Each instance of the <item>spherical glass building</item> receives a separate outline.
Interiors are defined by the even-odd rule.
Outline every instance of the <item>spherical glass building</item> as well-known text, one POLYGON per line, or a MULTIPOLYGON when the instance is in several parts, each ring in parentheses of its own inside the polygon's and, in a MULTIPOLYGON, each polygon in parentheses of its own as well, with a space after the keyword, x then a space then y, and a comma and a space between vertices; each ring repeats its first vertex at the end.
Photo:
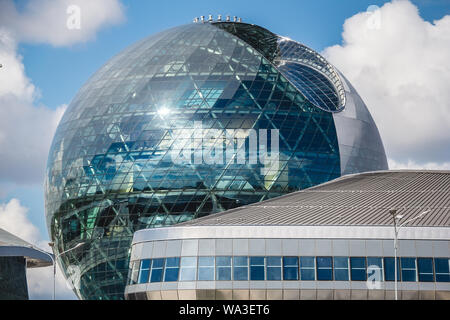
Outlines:
POLYGON ((315 51, 299 43, 277 35, 259 26, 239 22, 205 21, 173 28, 149 37, 131 46, 113 58, 91 77, 74 98, 64 115, 56 132, 49 155, 46 178, 46 217, 50 235, 67 277, 74 278, 70 270, 77 269, 76 294, 83 299, 122 299, 127 276, 130 246, 133 234, 137 230, 170 225, 225 210, 275 197, 321 183, 349 173, 387 169, 386 156, 376 125, 358 94, 339 72, 315 51), (274 145, 278 147, 276 162, 259 161, 264 150, 274 152, 274 145))

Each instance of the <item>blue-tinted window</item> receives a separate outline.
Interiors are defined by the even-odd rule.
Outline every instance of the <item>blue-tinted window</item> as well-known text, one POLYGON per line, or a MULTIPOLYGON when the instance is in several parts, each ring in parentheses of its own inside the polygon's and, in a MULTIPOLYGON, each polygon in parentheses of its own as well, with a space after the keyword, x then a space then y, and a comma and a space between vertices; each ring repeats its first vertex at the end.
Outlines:
POLYGON ((300 280, 307 281, 315 280, 315 258, 313 257, 300 257, 300 280))
POLYGON ((403 257, 400 259, 401 265, 401 275, 402 281, 413 282, 417 281, 416 270, 416 259, 414 258, 407 257, 403 257))
POLYGON ((179 264, 180 258, 176 257, 172 257, 170 258, 166 258, 164 274, 164 280, 165 282, 169 282, 178 281, 179 269, 179 264))
POLYGON ((198 275, 197 279, 200 280, 210 280, 208 281, 214 280, 214 276, 215 272, 214 267, 214 257, 210 256, 206 257, 201 256, 203 257, 198 257, 198 275))
POLYGON ((265 270, 264 272, 265 266, 265 258, 263 257, 250 257, 250 280, 265 280, 265 270))
POLYGON ((318 257, 316 258, 317 272, 317 280, 333 280, 332 267, 332 257, 318 257))
POLYGON ((353 281, 366 281, 366 258, 364 257, 350 257, 350 261, 351 279, 353 281))
POLYGON ((233 280, 237 281, 241 281, 248 280, 248 257, 244 256, 237 256, 233 257, 233 280))
POLYGON ((436 282, 450 282, 450 274, 449 269, 450 260, 447 258, 435 258, 435 268, 436 282))
POLYGON ((382 258, 380 257, 367 257, 367 275, 368 277, 373 276, 373 280, 376 281, 383 281, 383 273, 384 275, 383 269, 383 265, 382 258))
POLYGON ((216 280, 226 281, 230 281, 231 279, 231 257, 229 256, 220 256, 216 257, 216 280))
POLYGON ((434 280, 433 265, 433 259, 431 258, 417 258, 418 276, 420 282, 433 282, 434 280))
POLYGON ((162 280, 163 269, 164 263, 164 259, 162 258, 158 259, 152 259, 151 269, 150 282, 161 282, 162 280))
POLYGON ((151 261, 150 259, 144 259, 146 260, 141 260, 141 263, 139 271, 138 283, 142 284, 143 283, 147 283, 149 279, 149 276, 151 261))
POLYGON ((337 281, 347 281, 350 279, 349 278, 348 257, 334 257, 334 279, 337 281))
POLYGON ((298 261, 298 257, 283 257, 283 280, 298 280, 299 278, 298 261))
POLYGON ((196 279, 197 263, 197 257, 182 257, 180 261, 180 281, 195 281, 196 279))
POLYGON ((267 276, 267 280, 281 280, 281 257, 267 257, 266 260, 267 264, 266 271, 267 276))
MULTIPOLYGON (((385 281, 394 281, 395 279, 395 269, 394 258, 392 257, 385 257, 384 260, 384 269, 385 281)), ((398 257, 397 260, 397 280, 399 281, 401 280, 400 275, 400 265, 398 257)))

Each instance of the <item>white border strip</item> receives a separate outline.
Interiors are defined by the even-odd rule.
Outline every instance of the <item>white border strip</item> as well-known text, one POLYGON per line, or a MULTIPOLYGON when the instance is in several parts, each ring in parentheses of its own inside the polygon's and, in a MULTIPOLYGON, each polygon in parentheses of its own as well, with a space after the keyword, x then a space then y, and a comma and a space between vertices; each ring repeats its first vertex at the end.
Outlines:
MULTIPOLYGON (((310 238, 317 239, 392 239, 394 235, 394 228, 391 226, 266 226, 255 226, 244 226, 201 226, 169 227, 145 229, 136 231, 133 238, 133 244, 149 241, 187 239, 243 238, 287 239, 297 238, 300 239, 310 238)), ((450 240, 450 227, 403 227, 399 232, 399 238, 403 239, 420 240, 450 240)))

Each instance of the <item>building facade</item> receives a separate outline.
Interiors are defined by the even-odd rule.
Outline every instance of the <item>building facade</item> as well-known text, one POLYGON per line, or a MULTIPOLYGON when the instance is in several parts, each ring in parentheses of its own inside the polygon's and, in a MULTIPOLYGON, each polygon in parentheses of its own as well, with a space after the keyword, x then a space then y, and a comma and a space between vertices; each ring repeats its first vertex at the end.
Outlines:
POLYGON ((81 270, 79 297, 86 299, 122 299, 128 271, 130 245, 134 232, 141 229, 167 226, 287 194, 319 184, 349 173, 387 169, 386 155, 377 128, 364 103, 348 81, 317 52, 295 41, 277 35, 261 27, 236 21, 203 21, 170 29, 146 38, 119 53, 94 74, 73 99, 58 126, 49 154, 46 178, 46 218, 50 236, 57 252, 63 252, 81 243, 82 247, 67 253, 59 261, 65 270, 76 264, 81 270))
POLYGON ((324 184, 274 199, 216 214, 171 227, 137 231, 133 240, 128 285, 126 289, 126 299, 152 300, 157 299, 235 299, 289 299, 328 300, 351 299, 394 299, 395 265, 393 218, 388 209, 395 208, 403 216, 399 224, 425 213, 399 229, 397 263, 398 299, 450 299, 450 218, 448 205, 450 198, 450 172, 382 171, 345 176, 324 184))
POLYGON ((48 254, 43 252, 29 243, 0 228, 0 300, 26 300, 29 298, 26 274, 26 269, 31 268, 51 266, 53 264, 52 259, 48 254))

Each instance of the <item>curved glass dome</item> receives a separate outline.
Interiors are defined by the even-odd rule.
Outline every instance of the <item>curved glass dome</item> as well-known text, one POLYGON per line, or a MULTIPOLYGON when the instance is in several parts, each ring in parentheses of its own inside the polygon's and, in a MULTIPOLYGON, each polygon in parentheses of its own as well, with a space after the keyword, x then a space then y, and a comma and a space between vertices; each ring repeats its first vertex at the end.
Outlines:
MULTIPOLYGON (((149 37, 128 48, 110 60, 88 80, 71 102, 58 127, 49 154, 45 186, 47 226, 57 253, 78 247, 58 257, 67 277, 75 267, 80 270, 79 287, 76 292, 82 299, 122 299, 127 276, 130 245, 134 231, 145 228, 165 226, 303 189, 339 177, 343 172, 343 165, 357 153, 349 149, 345 157, 340 151, 340 139, 333 114, 316 107, 312 101, 314 93, 288 79, 285 72, 277 68, 276 59, 282 58, 278 39, 269 41, 266 48, 262 28, 232 22, 227 27, 245 26, 241 36, 213 23, 200 23, 176 27, 149 37), (254 150, 248 147, 252 142, 251 132, 259 133, 259 143, 265 130, 276 132, 279 145, 278 166, 249 161, 251 157, 259 158, 261 149, 254 150), (223 157, 224 161, 175 161, 173 156, 186 146, 195 152, 205 152, 215 156, 218 145, 228 147, 232 157, 223 157), (234 132, 231 145, 225 137, 229 132, 234 132), (246 161, 239 161, 242 154, 246 161)), ((370 162, 352 162, 352 171, 386 169, 381 155, 370 162)), ((267 134, 267 140, 273 144, 275 137, 267 134)))

